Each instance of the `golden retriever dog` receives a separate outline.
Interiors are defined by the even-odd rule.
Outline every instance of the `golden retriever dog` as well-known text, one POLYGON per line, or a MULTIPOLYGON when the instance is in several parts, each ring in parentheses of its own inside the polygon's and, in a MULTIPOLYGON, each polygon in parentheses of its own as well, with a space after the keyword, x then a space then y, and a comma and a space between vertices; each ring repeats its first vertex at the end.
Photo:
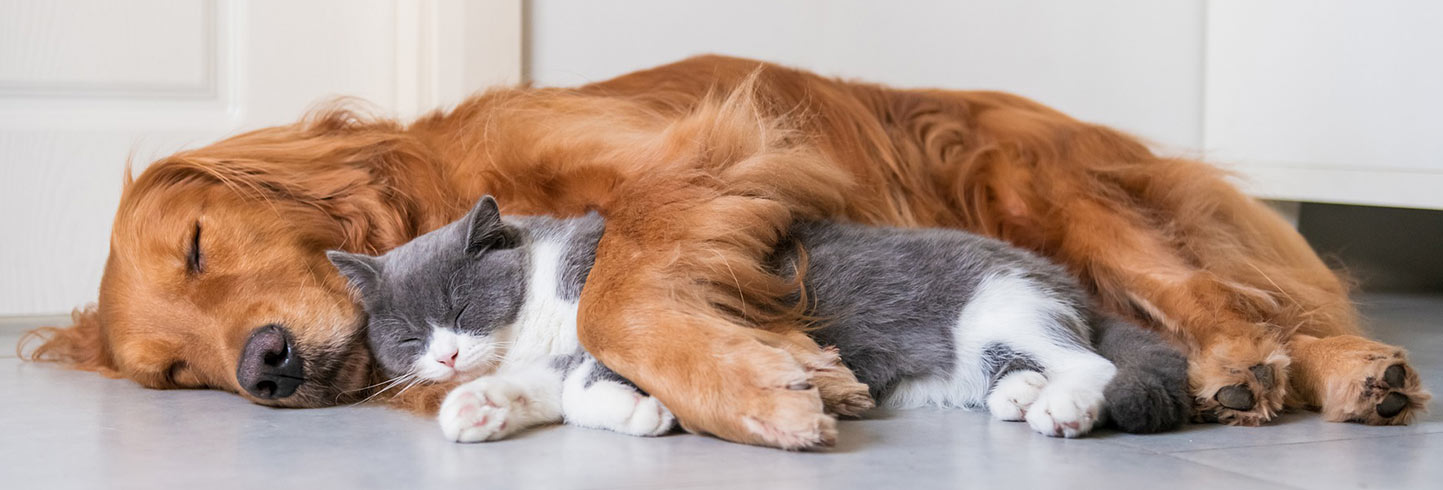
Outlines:
MULTIPOLYGON (((1319 408, 1328 420, 1403 425, 1423 410, 1429 397, 1402 349, 1362 338, 1346 286, 1283 220, 1224 181, 1220 171, 1202 163, 1158 156, 1132 136, 1075 119, 1022 97, 996 92, 899 89, 842 81, 751 60, 706 55, 574 89, 524 87, 493 90, 405 125, 331 105, 294 124, 257 130, 159 160, 124 186, 97 305, 77 310, 72 326, 34 331, 43 342, 26 356, 133 380, 149 388, 217 388, 271 406, 314 407, 365 399, 377 381, 362 338, 363 314, 323 253, 330 248, 377 254, 462 215, 477 197, 492 193, 510 212, 573 215, 599 209, 609 222, 582 296, 578 332, 586 349, 671 407, 685 428, 735 441, 787 448, 827 445, 835 438, 835 415, 857 414, 873 402, 835 355, 808 340, 797 308, 782 301, 796 286, 771 274, 761 263, 796 218, 835 217, 876 224, 964 229, 1008 240, 1064 263, 1093 289, 1101 305, 1163 331, 1191 354, 1190 381, 1199 419, 1238 425, 1260 425, 1288 406, 1319 408)), ((428 386, 378 397, 421 412, 435 409, 447 386, 428 386)))

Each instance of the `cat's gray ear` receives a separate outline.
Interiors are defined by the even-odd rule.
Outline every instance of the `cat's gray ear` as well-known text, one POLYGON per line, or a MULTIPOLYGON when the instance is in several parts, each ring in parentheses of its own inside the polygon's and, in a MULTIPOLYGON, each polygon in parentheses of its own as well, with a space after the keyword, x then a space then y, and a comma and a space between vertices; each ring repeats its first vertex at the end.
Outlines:
POLYGON ((516 243, 515 231, 505 224, 502 220, 498 205, 493 196, 487 195, 482 197, 465 218, 466 222, 466 253, 475 254, 487 250, 513 248, 516 243))
POLYGON ((361 292, 362 296, 367 295, 379 282, 381 263, 379 259, 368 255, 352 253, 336 250, 326 251, 327 258, 349 282, 351 286, 361 292))

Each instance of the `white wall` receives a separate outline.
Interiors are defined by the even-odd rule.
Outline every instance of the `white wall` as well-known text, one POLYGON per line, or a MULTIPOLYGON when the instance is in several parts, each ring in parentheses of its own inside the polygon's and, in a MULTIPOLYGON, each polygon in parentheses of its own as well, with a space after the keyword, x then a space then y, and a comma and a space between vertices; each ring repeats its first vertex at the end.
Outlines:
POLYGON ((1201 143, 1201 119, 1203 2, 1197 1, 1107 0, 1076 2, 1045 1, 945 0, 895 2, 859 0, 734 0, 722 2, 639 0, 612 2, 533 0, 528 3, 528 68, 530 79, 545 85, 571 85, 598 80, 697 54, 718 53, 770 60, 833 75, 906 86, 1000 89, 1023 94, 1083 118, 1115 126, 1164 144, 1196 149, 1201 143))
POLYGON ((904 86, 1001 89, 1029 96, 1085 120, 1107 124, 1147 138, 1169 153, 1203 158, 1235 171, 1245 190, 1270 199, 1443 208, 1443 74, 1443 2, 1430 0, 1327 1, 1309 0, 1107 0, 1103 1, 993 0, 876 1, 856 0, 735 0, 727 2, 531 0, 528 27, 530 77, 546 85, 568 85, 593 81, 696 54, 712 52, 766 59, 830 74, 904 86))

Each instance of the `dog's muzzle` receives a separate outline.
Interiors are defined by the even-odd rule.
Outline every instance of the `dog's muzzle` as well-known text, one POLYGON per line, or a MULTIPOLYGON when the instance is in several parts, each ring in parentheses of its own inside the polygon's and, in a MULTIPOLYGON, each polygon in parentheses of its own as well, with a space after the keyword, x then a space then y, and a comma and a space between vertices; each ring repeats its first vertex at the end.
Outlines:
POLYGON ((287 397, 295 393, 298 387, 304 383, 303 358, 295 348, 289 333, 282 326, 271 324, 257 328, 252 332, 242 352, 236 375, 241 386, 254 397, 266 400, 273 400, 287 397))

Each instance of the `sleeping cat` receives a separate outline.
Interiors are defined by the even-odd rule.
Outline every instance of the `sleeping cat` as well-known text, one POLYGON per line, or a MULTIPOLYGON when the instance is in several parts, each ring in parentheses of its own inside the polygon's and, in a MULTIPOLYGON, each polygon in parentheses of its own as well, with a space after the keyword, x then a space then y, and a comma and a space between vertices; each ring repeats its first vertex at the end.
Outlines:
MULTIPOLYGON (((1179 426, 1189 405, 1185 390, 1185 358, 1153 333, 1090 309, 1086 293, 1060 266, 996 240, 954 230, 884 228, 836 222, 802 222, 791 228, 791 245, 779 247, 771 261, 779 274, 794 275, 799 246, 809 256, 805 277, 809 314, 826 322, 811 334, 819 344, 838 347, 843 361, 885 406, 986 408, 996 419, 1028 422, 1034 430, 1050 436, 1075 437, 1089 432, 1107 413, 1114 424, 1131 432, 1154 432, 1179 426)), ((571 219, 500 215, 496 202, 487 195, 463 219, 426 234, 379 257, 333 251, 327 255, 358 292, 369 319, 368 338, 379 365, 388 375, 437 381, 481 376, 456 388, 444 401, 438 418, 447 437, 463 442, 499 439, 534 425, 561 422, 637 435, 658 435, 672 430, 675 420, 661 403, 598 362, 580 347, 576 332, 577 303, 605 223, 597 214, 571 219)))

